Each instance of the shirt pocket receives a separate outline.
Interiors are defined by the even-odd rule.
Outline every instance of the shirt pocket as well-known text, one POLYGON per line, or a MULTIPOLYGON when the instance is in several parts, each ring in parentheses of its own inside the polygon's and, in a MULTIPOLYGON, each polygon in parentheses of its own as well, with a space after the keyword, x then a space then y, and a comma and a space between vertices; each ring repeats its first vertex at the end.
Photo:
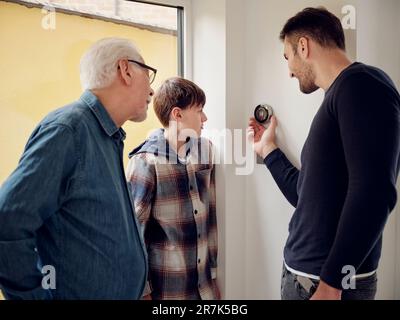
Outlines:
POLYGON ((200 199, 204 204, 208 204, 209 202, 209 194, 211 175, 211 168, 207 169, 205 169, 198 171, 195 172, 197 187, 200 199))

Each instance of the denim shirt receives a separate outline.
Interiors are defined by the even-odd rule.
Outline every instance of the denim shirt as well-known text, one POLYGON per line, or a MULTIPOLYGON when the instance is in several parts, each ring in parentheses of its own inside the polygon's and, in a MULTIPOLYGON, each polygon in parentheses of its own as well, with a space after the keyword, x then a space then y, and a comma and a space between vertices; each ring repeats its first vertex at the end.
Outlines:
POLYGON ((39 124, 30 137, 17 168, 0 188, 0 286, 7 299, 137 299, 141 297, 147 275, 147 257, 128 190, 122 160, 125 132, 116 126, 98 99, 90 91, 86 91, 78 101, 52 112, 39 124), (54 266, 56 289, 50 289, 42 285, 42 281, 51 284, 50 278, 42 278, 50 274, 44 266, 54 266))

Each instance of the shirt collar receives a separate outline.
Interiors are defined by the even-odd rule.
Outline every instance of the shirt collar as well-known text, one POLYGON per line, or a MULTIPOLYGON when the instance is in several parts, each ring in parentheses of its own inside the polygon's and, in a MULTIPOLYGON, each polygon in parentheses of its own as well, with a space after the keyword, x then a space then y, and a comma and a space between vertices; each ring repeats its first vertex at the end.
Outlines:
POLYGON ((96 117, 106 134, 111 137, 115 135, 122 140, 124 140, 126 136, 125 132, 122 128, 118 128, 113 121, 105 108, 97 97, 91 92, 91 91, 87 90, 81 95, 80 99, 89 107, 96 117))

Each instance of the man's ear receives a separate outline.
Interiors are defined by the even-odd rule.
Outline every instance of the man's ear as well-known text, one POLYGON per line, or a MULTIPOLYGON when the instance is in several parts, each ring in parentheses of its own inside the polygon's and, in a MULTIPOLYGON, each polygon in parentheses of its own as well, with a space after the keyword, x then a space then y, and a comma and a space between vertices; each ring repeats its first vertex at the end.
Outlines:
POLYGON ((125 84, 130 85, 133 79, 133 68, 130 68, 130 66, 127 60, 120 60, 118 63, 118 71, 121 78, 121 79, 125 84))
POLYGON ((309 47, 310 43, 308 38, 304 37, 300 37, 298 42, 297 51, 298 55, 300 55, 303 59, 307 59, 309 56, 310 50, 309 52, 309 47))
POLYGON ((171 112, 170 115, 171 120, 175 121, 179 121, 182 117, 182 113, 181 112, 182 110, 178 107, 174 107, 171 112))

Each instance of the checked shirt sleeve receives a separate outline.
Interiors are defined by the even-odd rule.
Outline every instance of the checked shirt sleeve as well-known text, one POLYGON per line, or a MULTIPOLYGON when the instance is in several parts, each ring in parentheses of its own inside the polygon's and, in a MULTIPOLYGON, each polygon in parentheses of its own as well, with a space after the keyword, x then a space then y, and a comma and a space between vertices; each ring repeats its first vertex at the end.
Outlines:
MULTIPOLYGON (((151 213, 155 188, 155 173, 154 164, 150 163, 147 158, 147 154, 142 153, 134 156, 131 159, 128 166, 127 175, 129 188, 133 202, 136 216, 141 226, 142 235, 144 236, 147 224, 149 220, 151 213)), ((151 281, 148 278, 143 295, 144 296, 149 295, 152 291, 151 281)))

